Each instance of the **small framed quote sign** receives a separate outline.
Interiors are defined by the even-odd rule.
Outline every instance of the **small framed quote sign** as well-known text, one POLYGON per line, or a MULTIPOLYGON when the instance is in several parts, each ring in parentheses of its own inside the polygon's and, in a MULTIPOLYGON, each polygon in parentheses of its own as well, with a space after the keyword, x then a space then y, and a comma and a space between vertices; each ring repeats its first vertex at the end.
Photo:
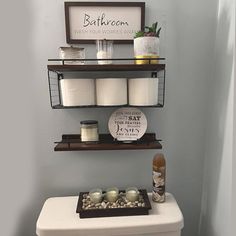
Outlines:
POLYGON ((145 2, 65 2, 65 12, 66 34, 67 43, 71 44, 84 43, 94 43, 94 40, 101 39, 114 40, 115 43, 132 43, 135 33, 140 30, 143 30, 144 26, 145 16, 145 2))
POLYGON ((136 108, 120 108, 113 112, 109 119, 108 126, 110 133, 113 137, 114 138, 119 141, 135 141, 139 139, 145 134, 147 127, 147 121, 146 117, 142 111, 136 108))

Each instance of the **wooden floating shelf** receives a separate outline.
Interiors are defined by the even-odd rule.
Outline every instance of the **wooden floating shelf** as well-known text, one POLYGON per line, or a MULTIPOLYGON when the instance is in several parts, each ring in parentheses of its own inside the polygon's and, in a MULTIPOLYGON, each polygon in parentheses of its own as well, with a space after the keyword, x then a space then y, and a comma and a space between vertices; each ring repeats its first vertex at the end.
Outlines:
POLYGON ((150 108, 163 107, 163 105, 159 103, 156 105, 140 106, 123 105, 113 106, 102 106, 98 105, 84 106, 71 106, 55 105, 51 107, 54 109, 65 109, 82 108, 114 108, 125 107, 129 107, 146 108, 150 108))
POLYGON ((161 140, 156 140, 156 136, 155 133, 146 133, 140 140, 129 143, 126 143, 114 140, 114 138, 109 134, 100 134, 99 137, 99 142, 93 143, 87 143, 81 142, 81 140, 80 135, 74 134, 68 134, 62 135, 62 140, 59 142, 55 142, 56 144, 54 151, 76 151, 97 150, 127 150, 148 149, 162 149, 162 145, 160 143, 161 140))
POLYGON ((160 71, 165 69, 165 64, 109 64, 103 65, 93 64, 73 65, 62 65, 59 64, 55 65, 48 65, 47 68, 51 71, 64 72, 69 71, 67 72, 74 71, 160 71))

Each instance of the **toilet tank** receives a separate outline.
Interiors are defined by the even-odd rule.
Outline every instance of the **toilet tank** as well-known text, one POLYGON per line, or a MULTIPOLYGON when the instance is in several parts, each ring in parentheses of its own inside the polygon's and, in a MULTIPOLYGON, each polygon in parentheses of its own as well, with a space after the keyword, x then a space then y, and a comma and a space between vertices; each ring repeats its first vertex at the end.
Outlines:
POLYGON ((150 201, 153 209, 149 211, 149 215, 130 216, 112 217, 80 219, 76 211, 78 196, 66 197, 60 197, 50 198, 46 200, 39 216, 36 227, 36 234, 39 236, 133 236, 181 236, 181 231, 184 225, 183 220, 183 216, 175 199, 171 193, 166 193, 166 203, 154 203, 151 199, 151 194, 149 194, 150 201))

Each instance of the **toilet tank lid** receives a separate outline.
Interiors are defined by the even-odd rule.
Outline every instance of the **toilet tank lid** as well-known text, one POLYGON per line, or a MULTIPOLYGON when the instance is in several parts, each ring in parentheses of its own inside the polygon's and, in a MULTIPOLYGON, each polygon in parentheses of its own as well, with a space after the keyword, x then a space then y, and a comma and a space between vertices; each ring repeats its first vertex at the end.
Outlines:
POLYGON ((152 205, 152 210, 150 210, 149 215, 115 217, 95 218, 80 219, 78 214, 75 213, 78 197, 62 197, 50 198, 45 202, 38 219, 36 232, 38 236, 51 236, 62 233, 67 236, 78 235, 88 235, 92 236, 111 235, 127 235, 125 234, 135 235, 151 233, 168 232, 180 232, 184 225, 183 216, 173 195, 166 193, 166 202, 159 204, 152 202, 151 198, 151 194, 149 194, 150 201, 152 205))

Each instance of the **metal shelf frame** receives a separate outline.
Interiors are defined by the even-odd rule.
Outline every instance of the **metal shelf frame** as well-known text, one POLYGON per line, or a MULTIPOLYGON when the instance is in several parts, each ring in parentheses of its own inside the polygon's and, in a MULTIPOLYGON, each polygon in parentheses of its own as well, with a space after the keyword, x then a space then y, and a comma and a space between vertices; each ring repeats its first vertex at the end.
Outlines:
POLYGON ((56 64, 48 64, 47 68, 48 70, 48 78, 49 88, 50 102, 52 109, 63 109, 86 108, 98 108, 129 107, 152 108, 160 108, 164 107, 165 99, 165 81, 166 71, 165 64, 161 63, 155 64, 151 64, 153 60, 158 60, 158 62, 164 62, 165 58, 115 58, 111 59, 105 59, 107 60, 111 60, 112 64, 101 65, 96 63, 100 60, 105 60, 103 59, 48 59, 49 62, 58 63, 56 64), (86 73, 97 72, 97 71, 102 72, 129 72, 136 71, 151 72, 151 77, 156 78, 154 77, 159 77, 158 94, 158 104, 151 106, 133 106, 129 105, 115 106, 100 106, 96 105, 90 106, 63 106, 61 97, 60 80, 64 78, 64 73, 71 72, 83 73, 86 72, 86 73), (85 64, 67 64, 68 61, 81 61, 85 64), (149 64, 134 64, 138 60, 146 60, 149 64))

